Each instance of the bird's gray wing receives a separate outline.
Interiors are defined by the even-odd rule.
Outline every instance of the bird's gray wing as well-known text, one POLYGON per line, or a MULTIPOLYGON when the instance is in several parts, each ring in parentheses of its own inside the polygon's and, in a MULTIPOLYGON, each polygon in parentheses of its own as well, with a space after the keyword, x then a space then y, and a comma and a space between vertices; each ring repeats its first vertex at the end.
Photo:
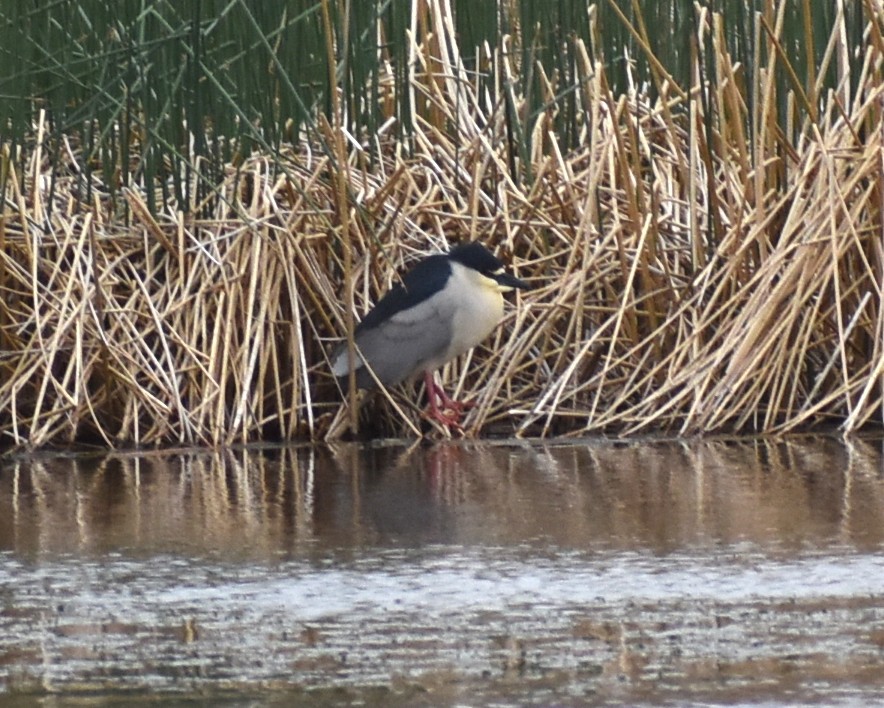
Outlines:
MULTIPOLYGON (((451 324, 455 309, 446 303, 430 299, 406 310, 402 310, 375 326, 357 333, 356 343, 363 357, 371 367, 378 379, 386 385, 393 385, 424 369, 425 364, 441 357, 447 349, 451 340, 451 324)), ((359 371, 360 386, 371 387, 371 376, 366 372, 359 371)))

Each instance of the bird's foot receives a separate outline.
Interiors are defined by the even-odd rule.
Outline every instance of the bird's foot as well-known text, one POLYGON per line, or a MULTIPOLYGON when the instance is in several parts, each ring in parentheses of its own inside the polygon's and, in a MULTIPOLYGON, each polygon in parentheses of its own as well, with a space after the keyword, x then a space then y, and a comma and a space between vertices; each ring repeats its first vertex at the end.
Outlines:
POLYGON ((431 401, 434 401, 434 396, 439 399, 441 410, 449 410, 455 412, 459 418, 466 410, 474 408, 476 404, 472 402, 454 400, 447 394, 443 388, 431 380, 429 387, 428 395, 431 401))
POLYGON ((429 406, 424 412, 424 417, 429 420, 440 424, 449 430, 453 429, 459 432, 463 432, 463 427, 461 421, 461 412, 446 407, 441 409, 435 406, 429 406))
POLYGON ((473 408, 477 405, 473 402, 469 401, 457 401, 452 399, 442 392, 440 396, 442 410, 450 410, 454 412, 459 416, 463 414, 464 412, 473 408))
POLYGON ((440 423, 449 430, 453 428, 460 432, 464 432, 461 422, 464 411, 474 407, 474 403, 457 401, 448 396, 444 389, 434 381, 432 374, 425 372, 425 380, 428 402, 428 406, 424 414, 427 419, 440 423))

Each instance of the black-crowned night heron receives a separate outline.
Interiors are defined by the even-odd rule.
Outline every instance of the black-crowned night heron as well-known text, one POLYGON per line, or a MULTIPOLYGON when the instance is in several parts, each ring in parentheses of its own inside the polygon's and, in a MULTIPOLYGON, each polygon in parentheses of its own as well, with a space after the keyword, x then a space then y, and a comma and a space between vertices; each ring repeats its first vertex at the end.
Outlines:
MULTIPOLYGON (((484 340, 501 321, 504 307, 503 293, 529 286, 521 280, 505 272, 503 264, 478 242, 456 246, 448 253, 429 256, 418 263, 394 285, 356 327, 354 336, 357 353, 355 377, 358 388, 371 389, 376 387, 376 380, 388 387, 421 373, 424 377, 428 400, 427 416, 445 425, 458 427, 465 404, 452 400, 434 380, 432 372, 484 340)), ((350 367, 347 344, 343 343, 332 356, 332 371, 345 388, 350 367)))

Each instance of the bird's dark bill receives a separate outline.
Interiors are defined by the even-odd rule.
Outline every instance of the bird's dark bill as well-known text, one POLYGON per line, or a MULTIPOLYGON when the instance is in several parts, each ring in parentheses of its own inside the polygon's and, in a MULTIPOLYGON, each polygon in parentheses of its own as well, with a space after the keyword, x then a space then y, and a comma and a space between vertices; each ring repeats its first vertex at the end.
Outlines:
POLYGON ((514 276, 507 273, 501 273, 493 276, 500 285, 512 288, 530 289, 530 286, 524 281, 514 276))

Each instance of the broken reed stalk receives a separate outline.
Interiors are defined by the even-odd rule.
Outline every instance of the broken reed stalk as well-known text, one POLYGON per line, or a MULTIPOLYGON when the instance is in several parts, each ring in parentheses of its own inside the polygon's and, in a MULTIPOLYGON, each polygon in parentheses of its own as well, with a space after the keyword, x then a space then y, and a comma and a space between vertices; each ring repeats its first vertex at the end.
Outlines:
MULTIPOLYGON (((26 173, 8 179, 0 227, 0 445, 39 445, 86 438, 109 444, 220 443, 269 437, 338 437, 348 426, 341 393, 329 374, 329 352, 351 329, 350 293, 361 316, 411 262, 469 237, 495 248, 534 289, 520 294, 493 338, 442 373, 460 396, 478 402, 466 422, 468 434, 577 435, 598 432, 786 431, 835 423, 847 432, 884 422, 884 247, 882 243, 884 102, 880 27, 870 23, 864 70, 848 103, 846 89, 822 97, 814 115, 788 132, 781 129, 776 107, 805 101, 775 101, 778 20, 757 29, 770 63, 750 77, 727 56, 717 15, 703 14, 697 46, 711 52, 713 75, 680 92, 660 73, 659 99, 611 93, 602 60, 577 42, 585 117, 578 150, 560 148, 553 105, 536 116, 532 143, 516 150, 507 140, 507 102, 485 103, 461 63, 444 2, 419 22, 412 49, 413 156, 387 140, 381 162, 369 170, 355 147, 348 154, 339 142, 332 160, 305 142, 286 151, 287 175, 280 175, 265 156, 253 155, 223 178, 216 213, 201 219, 147 212, 143 188, 126 192, 133 224, 126 226, 98 188, 93 203, 77 202, 74 175, 54 175, 39 150, 30 155, 26 173)), ((415 391, 405 386, 368 399, 361 422, 377 434, 416 435, 422 425, 415 391)), ((524 99, 512 90, 512 53, 492 62, 518 111, 524 99)), ((832 57, 843 51, 837 26, 828 41, 832 57)), ((553 75, 543 78, 552 97, 562 90, 553 75)))

